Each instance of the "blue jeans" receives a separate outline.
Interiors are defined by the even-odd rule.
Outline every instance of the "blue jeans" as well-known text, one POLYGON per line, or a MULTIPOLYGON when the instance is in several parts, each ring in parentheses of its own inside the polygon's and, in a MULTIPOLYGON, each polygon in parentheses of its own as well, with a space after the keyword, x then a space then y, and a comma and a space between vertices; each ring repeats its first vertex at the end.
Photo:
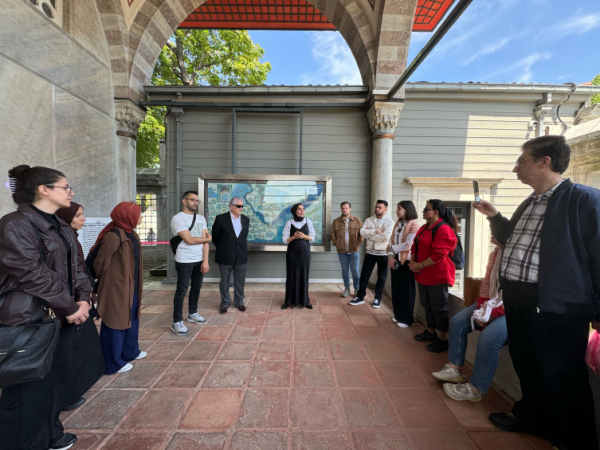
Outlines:
MULTIPOLYGON (((495 319, 481 331, 477 345, 476 357, 473 372, 469 382, 473 386, 483 393, 487 393, 498 365, 499 351, 507 343, 507 332, 505 315, 495 319)), ((450 363, 460 367, 464 365, 464 359, 467 346, 467 335, 473 331, 471 325, 471 317, 478 304, 473 304, 455 315, 450 321, 448 359, 450 363)))
POLYGON ((345 287, 350 288, 349 270, 352 270, 352 275, 355 292, 359 290, 359 252, 354 253, 338 253, 339 260, 342 268, 342 275, 345 287))

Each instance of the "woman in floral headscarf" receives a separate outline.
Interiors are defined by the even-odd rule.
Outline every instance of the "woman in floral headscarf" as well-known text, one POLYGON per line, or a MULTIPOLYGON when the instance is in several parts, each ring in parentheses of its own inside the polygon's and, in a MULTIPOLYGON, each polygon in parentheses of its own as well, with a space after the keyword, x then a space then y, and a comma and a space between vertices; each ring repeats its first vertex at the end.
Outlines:
POLYGON ((98 281, 98 313, 102 320, 100 339, 105 360, 106 374, 121 373, 129 370, 133 367, 129 362, 146 356, 146 352, 140 352, 138 342, 139 322, 143 283, 140 238, 134 230, 142 219, 140 205, 128 202, 121 202, 113 210, 110 216, 112 220, 101 232, 90 253, 99 245, 93 264, 94 271, 98 281))

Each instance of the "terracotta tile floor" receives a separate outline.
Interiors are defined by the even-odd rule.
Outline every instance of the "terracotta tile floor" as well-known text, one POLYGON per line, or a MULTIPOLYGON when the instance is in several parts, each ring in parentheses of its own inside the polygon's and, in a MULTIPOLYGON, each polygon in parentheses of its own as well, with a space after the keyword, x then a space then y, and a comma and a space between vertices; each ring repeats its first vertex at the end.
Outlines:
POLYGON ((86 394, 87 402, 80 410, 62 415, 66 429, 80 436, 74 449, 162 450, 223 449, 265 450, 410 449, 414 450, 511 449, 551 449, 549 443, 527 435, 516 435, 496 431, 486 419, 490 412, 510 409, 510 404, 492 389, 481 403, 456 402, 446 397, 439 384, 429 374, 441 367, 447 355, 430 353, 411 337, 423 329, 419 324, 403 330, 393 324, 386 303, 381 309, 372 309, 370 296, 364 306, 352 307, 340 295, 339 286, 319 286, 310 296, 315 309, 279 309, 283 298, 282 285, 272 285, 273 290, 247 290, 245 314, 232 307, 226 315, 218 314, 219 297, 216 284, 206 284, 201 294, 199 313, 207 318, 207 325, 185 324, 191 330, 188 336, 176 336, 170 330, 173 286, 153 285, 145 292, 139 346, 149 353, 147 358, 133 363, 131 372, 104 377, 86 394))

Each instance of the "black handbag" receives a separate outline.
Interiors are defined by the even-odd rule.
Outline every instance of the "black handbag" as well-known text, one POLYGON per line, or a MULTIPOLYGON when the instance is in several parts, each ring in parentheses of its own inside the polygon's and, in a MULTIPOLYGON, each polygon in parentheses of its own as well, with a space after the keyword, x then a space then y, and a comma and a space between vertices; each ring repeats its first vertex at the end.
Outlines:
MULTIPOLYGON (((183 239, 178 235, 174 235, 170 240, 170 247, 174 255, 175 254, 176 254, 178 246, 182 241, 183 239)), ((190 233, 195 224, 196 218, 197 213, 194 213, 193 220, 191 225, 189 228, 190 233)))
MULTIPOLYGON (((31 300, 35 307, 29 325, 21 326, 0 326, 0 389, 44 378, 50 370, 53 362, 54 351, 58 342, 60 327, 59 319, 55 318, 48 322, 42 322, 44 307, 44 303, 42 299, 31 296, 31 300)), ((34 230, 38 239, 41 261, 46 261, 41 247, 41 241, 38 233, 34 225, 34 230)), ((0 295, 0 309, 9 295, 10 291, 0 295)))

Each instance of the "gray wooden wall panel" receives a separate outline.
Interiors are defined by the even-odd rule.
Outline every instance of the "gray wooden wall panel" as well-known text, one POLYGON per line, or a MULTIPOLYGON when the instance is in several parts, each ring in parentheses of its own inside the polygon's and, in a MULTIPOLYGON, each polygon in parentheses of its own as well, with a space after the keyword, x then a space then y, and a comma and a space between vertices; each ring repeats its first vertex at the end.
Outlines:
MULTIPOLYGON (((339 204, 343 201, 351 201, 352 213, 363 219, 369 214, 371 145, 370 134, 363 109, 357 108, 324 110, 315 108, 305 108, 303 120, 303 175, 329 175, 333 177, 332 218, 339 216, 339 204)), ((236 121, 236 173, 241 174, 298 174, 298 160, 299 120, 297 115, 253 114, 239 114, 236 121)), ((183 118, 183 191, 197 189, 197 174, 231 173, 231 109, 186 108, 183 118)), ((285 278, 285 252, 250 252, 247 278, 285 278)), ((342 279, 337 254, 334 247, 330 253, 316 252, 312 254, 311 279, 342 279)), ((176 185, 176 138, 175 117, 170 118, 168 132, 170 217, 179 210, 180 201, 175 199, 176 185)), ((207 278, 218 278, 218 267, 214 264, 212 254, 210 258, 211 269, 207 278)), ((175 267, 171 262, 172 275, 175 267)))

